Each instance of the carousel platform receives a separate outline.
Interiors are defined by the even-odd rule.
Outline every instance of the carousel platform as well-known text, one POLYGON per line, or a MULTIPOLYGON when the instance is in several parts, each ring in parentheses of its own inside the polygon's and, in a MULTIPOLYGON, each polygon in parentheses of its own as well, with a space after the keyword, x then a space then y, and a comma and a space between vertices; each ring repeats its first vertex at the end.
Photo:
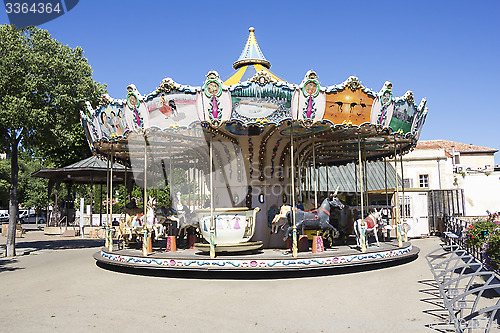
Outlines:
POLYGON ((420 250, 409 242, 404 242, 402 248, 398 247, 397 241, 382 242, 379 247, 369 247, 366 253, 361 253, 355 245, 344 245, 326 249, 323 253, 299 252, 297 258, 293 258, 291 251, 280 249, 266 249, 250 252, 245 252, 229 254, 219 254, 212 260, 207 253, 194 249, 179 250, 172 252, 162 251, 158 249, 148 256, 143 256, 141 249, 115 249, 111 251, 104 247, 98 252, 94 254, 94 258, 100 266, 104 265, 110 268, 124 268, 144 270, 187 271, 185 272, 202 271, 226 272, 233 271, 292 271, 315 270, 342 268, 353 266, 370 265, 400 261, 408 261, 417 257, 420 250))

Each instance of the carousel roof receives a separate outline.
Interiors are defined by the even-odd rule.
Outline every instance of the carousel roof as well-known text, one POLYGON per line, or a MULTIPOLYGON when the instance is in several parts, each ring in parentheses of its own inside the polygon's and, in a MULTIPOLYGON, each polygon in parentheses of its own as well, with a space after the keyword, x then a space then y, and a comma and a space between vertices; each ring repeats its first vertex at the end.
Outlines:
POLYGON ((173 162, 185 159, 185 163, 207 158, 206 147, 211 136, 215 142, 223 140, 220 155, 234 156, 226 152, 229 146, 239 146, 246 159, 252 157, 259 160, 259 164, 264 166, 283 164, 290 152, 290 139, 294 136, 297 163, 311 160, 315 155, 318 165, 343 165, 358 159, 358 151, 362 149, 364 160, 378 160, 407 152, 414 149, 427 115, 426 99, 416 104, 411 90, 400 97, 393 96, 391 83, 387 81, 378 92, 363 86, 357 77, 352 76, 340 84, 321 86, 316 72, 308 71, 300 84, 285 82, 269 71, 271 64, 264 56, 255 38, 254 29, 250 28, 248 38, 242 53, 233 66, 236 72, 224 82, 216 71, 209 71, 202 86, 181 85, 170 78, 165 78, 156 90, 143 96, 133 84, 127 87, 126 99, 115 99, 105 94, 95 108, 89 102, 81 114, 82 124, 93 153, 103 156, 114 155, 120 163, 130 164, 135 154, 140 162, 146 146, 154 145, 162 148, 149 149, 158 161, 168 155, 173 162))
POLYGON ((238 60, 233 63, 233 67, 236 71, 223 83, 227 86, 233 85, 247 80, 252 78, 257 72, 261 71, 265 72, 278 81, 283 81, 270 71, 271 64, 264 56, 256 40, 253 27, 249 27, 249 35, 244 48, 238 60))

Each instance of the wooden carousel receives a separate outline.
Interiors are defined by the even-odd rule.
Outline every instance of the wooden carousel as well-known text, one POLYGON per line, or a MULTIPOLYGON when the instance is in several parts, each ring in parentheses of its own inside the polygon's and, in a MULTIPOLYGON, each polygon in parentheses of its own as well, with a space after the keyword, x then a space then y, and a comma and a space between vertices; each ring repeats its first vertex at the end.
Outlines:
MULTIPOLYGON (((322 86, 316 73, 310 70, 299 85, 290 83, 273 74, 255 39, 254 29, 250 28, 249 36, 241 56, 233 65, 235 73, 224 82, 216 71, 210 71, 201 87, 179 84, 166 77, 156 90, 143 97, 134 85, 128 85, 126 99, 114 99, 106 95, 96 104, 87 103, 87 108, 81 112, 81 120, 91 148, 95 155, 110 161, 109 166, 117 162, 133 171, 135 183, 145 190, 141 206, 129 201, 114 238, 109 211, 106 244, 94 257, 98 261, 109 265, 174 270, 277 270, 331 268, 407 259, 416 256, 419 250, 408 241, 399 202, 373 211, 366 201, 367 162, 392 160, 397 171, 398 157, 414 149, 427 113, 425 98, 417 107, 411 90, 401 97, 392 96, 392 83, 386 81, 379 93, 368 89, 354 75, 338 85, 322 86), (347 208, 339 193, 324 193, 319 191, 317 167, 343 166, 354 162, 354 178, 359 195, 357 215, 354 221, 333 221, 333 216, 347 208), (339 227, 354 232, 356 243, 340 245, 330 240, 339 234, 339 227), (168 207, 160 207, 147 189, 167 192, 171 200, 168 207), (378 236, 392 229, 397 236, 391 241, 380 242, 378 236), (301 207, 307 197, 313 209, 306 212, 301 207), (179 245, 181 233, 186 241, 182 249, 179 245), (325 236, 329 238, 330 248, 324 249, 325 236), (383 208, 392 212, 390 221, 383 208), (314 230, 312 236, 304 235, 307 230, 314 230)), ((107 185, 113 187, 113 168, 107 185)), ((396 172, 396 193, 400 181, 396 172)))

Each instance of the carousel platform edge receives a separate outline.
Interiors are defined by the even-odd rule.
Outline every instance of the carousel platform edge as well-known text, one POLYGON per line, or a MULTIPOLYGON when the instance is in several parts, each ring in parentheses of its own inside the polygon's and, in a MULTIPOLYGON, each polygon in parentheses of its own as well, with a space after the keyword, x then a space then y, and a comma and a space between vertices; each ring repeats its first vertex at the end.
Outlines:
POLYGON ((303 252, 296 258, 282 250, 263 250, 256 254, 220 255, 213 259, 197 251, 159 252, 144 257, 140 251, 126 250, 117 250, 111 251, 104 247, 93 255, 97 263, 122 268, 142 270, 146 269, 183 272, 206 271, 220 272, 241 271, 267 272, 321 270, 387 263, 410 260, 418 256, 420 249, 406 241, 400 249, 393 242, 379 248, 369 248, 366 253, 362 253, 358 250, 350 248, 313 254, 309 252, 303 252))

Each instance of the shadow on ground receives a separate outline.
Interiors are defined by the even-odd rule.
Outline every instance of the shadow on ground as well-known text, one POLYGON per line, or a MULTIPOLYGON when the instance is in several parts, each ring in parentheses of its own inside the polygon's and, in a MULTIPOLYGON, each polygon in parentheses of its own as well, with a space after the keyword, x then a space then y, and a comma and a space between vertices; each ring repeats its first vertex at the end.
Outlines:
POLYGON ((23 268, 17 267, 12 267, 9 265, 16 263, 17 261, 17 259, 13 258, 0 258, 0 272, 13 271, 18 270, 23 268))
POLYGON ((59 239, 55 238, 50 240, 28 241, 16 240, 16 248, 19 249, 27 248, 35 250, 48 250, 71 249, 78 249, 87 248, 102 247, 105 241, 98 239, 83 239, 79 238, 69 239, 59 239))
POLYGON ((116 272, 135 275, 171 278, 206 279, 220 279, 243 280, 287 279, 292 278, 329 276, 349 274, 389 268, 406 264, 411 262, 418 257, 415 257, 397 261, 398 260, 374 264, 343 267, 330 268, 287 271, 205 271, 201 270, 197 271, 184 271, 138 268, 133 268, 116 265, 107 264, 102 262, 96 262, 97 267, 116 272))

